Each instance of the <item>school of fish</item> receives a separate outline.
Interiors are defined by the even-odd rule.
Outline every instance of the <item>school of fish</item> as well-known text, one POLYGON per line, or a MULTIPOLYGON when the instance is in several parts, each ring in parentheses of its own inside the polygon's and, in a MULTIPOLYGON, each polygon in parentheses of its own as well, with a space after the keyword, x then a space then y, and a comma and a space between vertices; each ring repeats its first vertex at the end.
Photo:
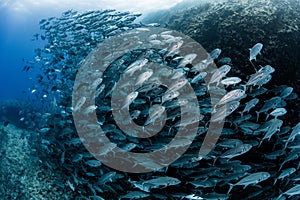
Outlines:
MULTIPOLYGON (((55 183, 63 189, 72 191, 77 199, 274 199, 299 198, 300 190, 300 174, 298 170, 300 166, 300 124, 291 123, 286 116, 292 112, 291 106, 298 96, 290 86, 273 86, 268 84, 272 77, 272 73, 277 73, 271 65, 256 66, 254 62, 262 56, 263 46, 260 42, 249 49, 249 67, 253 72, 244 80, 237 76, 230 75, 235 58, 222 57, 222 48, 217 48, 207 54, 207 58, 193 67, 192 62, 198 55, 181 56, 178 49, 154 49, 138 50, 125 54, 113 62, 101 77, 92 84, 90 89, 96 87, 95 104, 84 111, 86 115, 96 110, 98 123, 110 140, 125 151, 136 152, 150 152, 162 148, 172 140, 178 130, 188 124, 180 124, 182 114, 179 107, 187 102, 177 100, 182 87, 189 82, 195 91, 200 107, 200 116, 197 136, 186 153, 169 166, 151 173, 133 174, 117 171, 106 166, 92 156, 84 147, 76 132, 72 115, 73 110, 80 110, 87 100, 83 97, 72 107, 72 91, 76 74, 86 56, 100 43, 106 39, 124 31, 135 29, 143 31, 160 24, 150 24, 134 23, 141 13, 120 12, 113 10, 91 11, 81 13, 71 10, 58 17, 40 20, 41 33, 33 37, 46 45, 36 49, 34 61, 27 61, 24 71, 28 71, 37 66, 42 71, 37 75, 30 92, 37 102, 41 102, 43 110, 38 113, 22 113, 21 120, 37 133, 32 146, 36 151, 36 156, 42 164, 54 172, 59 170, 64 175, 55 183), (124 98, 125 103, 122 109, 129 108, 131 117, 136 124, 142 126, 154 123, 166 113, 167 117, 163 128, 158 134, 149 138, 138 139, 127 135, 121 131, 113 118, 110 101, 116 84, 123 73, 131 75, 144 69, 135 85, 140 88, 124 98), (210 122, 217 123, 226 120, 221 135, 213 151, 199 161, 198 154, 210 122), (173 84, 169 89, 158 85, 144 84, 152 77, 154 72, 147 69, 147 64, 154 61, 162 65, 160 73, 165 73, 163 65, 168 65, 174 69, 173 84), (212 107, 210 92, 221 95, 220 100, 212 107), (210 65, 214 62, 218 64, 218 70, 211 70, 210 65)), ((179 49, 182 41, 169 31, 152 36, 151 41, 155 44, 174 41, 179 49)), ((155 167, 157 163, 150 159, 143 159, 149 166, 155 167)), ((172 148, 180 148, 186 144, 174 143, 172 148)), ((114 150, 108 147, 100 153, 105 154, 114 150)), ((194 123, 192 116, 187 122, 194 123)), ((86 124, 90 129, 95 125, 86 124)))

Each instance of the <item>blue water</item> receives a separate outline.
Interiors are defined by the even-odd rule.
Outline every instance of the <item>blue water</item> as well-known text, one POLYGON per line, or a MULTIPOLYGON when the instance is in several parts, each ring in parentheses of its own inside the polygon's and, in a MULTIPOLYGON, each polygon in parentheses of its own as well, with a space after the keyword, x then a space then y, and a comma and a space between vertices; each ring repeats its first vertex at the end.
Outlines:
POLYGON ((22 72, 23 64, 22 58, 31 59, 33 56, 33 43, 30 39, 32 34, 39 28, 31 22, 36 21, 36 19, 27 20, 22 23, 12 23, 8 12, 4 9, 0 9, 0 24, 1 28, 0 35, 0 87, 1 92, 0 95, 0 100, 15 98, 24 98, 25 96, 24 91, 28 90, 32 82, 28 78, 29 73, 22 72))
POLYGON ((33 81, 37 73, 39 73, 39 69, 36 68, 27 72, 21 71, 26 63, 26 62, 34 59, 34 49, 42 46, 41 40, 37 41, 32 41, 33 35, 36 33, 40 33, 39 22, 42 18, 47 18, 53 16, 57 16, 61 11, 52 9, 42 10, 33 10, 28 13, 16 12, 4 7, 0 8, 0 79, 0 100, 13 99, 27 99, 28 95, 30 95, 30 88, 32 88, 33 81), (24 58, 25 62, 22 62, 24 58))

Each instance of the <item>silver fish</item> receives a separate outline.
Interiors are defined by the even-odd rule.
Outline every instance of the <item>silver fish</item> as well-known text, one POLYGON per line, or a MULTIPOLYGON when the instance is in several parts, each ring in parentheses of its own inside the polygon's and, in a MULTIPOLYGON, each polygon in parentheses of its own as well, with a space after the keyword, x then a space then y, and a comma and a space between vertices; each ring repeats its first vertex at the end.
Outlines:
POLYGON ((257 98, 255 98, 246 103, 244 110, 241 112, 241 115, 243 115, 243 113, 248 112, 253 108, 256 106, 259 101, 259 99, 257 98))
POLYGON ((97 167, 101 166, 101 162, 98 160, 88 160, 90 161, 86 161, 85 164, 91 167, 97 167))
POLYGON ((76 111, 77 111, 82 107, 86 100, 86 97, 81 97, 76 103, 76 104, 73 110, 76 111))
POLYGON ((139 191, 132 191, 130 192, 125 195, 120 196, 120 199, 138 199, 145 198, 150 196, 150 194, 145 192, 139 191))
POLYGON ((218 58, 222 51, 221 49, 217 48, 218 49, 214 49, 213 51, 209 53, 210 59, 214 60, 218 58))
POLYGON ((286 87, 288 88, 284 89, 280 95, 281 98, 285 98, 289 96, 293 91, 293 88, 291 87, 286 87))
POLYGON ((265 79, 269 76, 269 73, 263 72, 258 72, 250 76, 250 78, 246 84, 245 86, 253 86, 258 85, 259 82, 264 80, 265 79))
POLYGON ((289 168, 284 170, 283 170, 281 174, 276 178, 275 179, 273 186, 274 185, 275 185, 278 179, 283 179, 288 176, 289 176, 295 172, 297 170, 294 168, 289 168))
POLYGON ((128 73, 132 76, 133 75, 135 71, 139 70, 148 63, 148 59, 144 59, 142 60, 138 60, 133 63, 129 66, 128 67, 125 72, 126 73, 128 73))
POLYGON ((283 122, 282 120, 276 119, 272 119, 271 121, 270 119, 271 126, 269 127, 267 132, 261 141, 259 145, 260 146, 265 139, 271 140, 270 139, 275 133, 280 131, 280 127, 282 126, 283 122))
POLYGON ((223 57, 225 58, 221 58, 220 60, 217 61, 221 64, 230 64, 232 62, 231 58, 227 57, 223 57))
POLYGON ((144 83, 146 81, 153 75, 153 71, 151 70, 149 70, 143 73, 139 76, 137 81, 135 85, 140 85, 144 83))
POLYGON ((140 92, 133 92, 131 93, 126 97, 124 107, 123 105, 122 109, 127 108, 128 108, 128 107, 137 97, 139 93, 140 92))
POLYGON ((280 195, 277 199, 279 199, 284 195, 288 195, 289 197, 293 196, 298 195, 300 194, 300 185, 298 184, 296 185, 285 192, 281 194, 280 195))
POLYGON ((217 85, 218 85, 221 79, 226 76, 227 73, 231 70, 231 66, 227 65, 224 65, 222 66, 214 72, 208 84, 209 85, 213 83, 217 83, 217 85))
POLYGON ((234 157, 247 153, 252 147, 252 145, 246 144, 242 144, 234 148, 227 151, 220 156, 220 158, 224 158, 229 160, 234 157))
POLYGON ((293 127, 293 130, 290 135, 285 144, 285 148, 287 147, 288 143, 294 141, 294 140, 297 135, 300 135, 300 121, 298 124, 293 127))
POLYGON ((149 118, 146 120, 145 125, 147 125, 154 122, 154 121, 162 116, 165 111, 165 107, 163 106, 158 106, 157 108, 157 105, 154 109, 154 105, 153 107, 151 107, 150 111, 149 118))
POLYGON ((262 108, 258 111, 256 111, 257 115, 257 122, 259 118, 259 114, 261 113, 264 113, 270 110, 271 109, 272 109, 276 108, 279 103, 281 102, 281 98, 279 97, 272 97, 272 98, 266 101, 265 102, 265 103, 262 108))
POLYGON ((191 80, 191 83, 196 83, 200 81, 201 80, 202 80, 206 77, 207 73, 208 72, 202 72, 200 73, 191 80))
POLYGON ((162 188, 173 185, 178 185, 181 181, 179 179, 171 177, 165 176, 167 177, 160 177, 149 180, 143 181, 136 183, 138 182, 133 182, 133 185, 138 188, 142 190, 142 191, 149 192, 153 188, 162 188))
POLYGON ((184 85, 188 83, 188 80, 186 79, 180 79, 178 80, 174 83, 174 84, 170 86, 169 91, 176 91, 183 87, 184 85))
POLYGON ((257 72, 260 73, 265 73, 270 74, 276 71, 275 70, 275 69, 269 65, 264 66, 266 67, 261 67, 261 69, 257 72))
POLYGON ((227 78, 222 80, 221 82, 222 84, 227 86, 231 85, 235 85, 241 82, 242 80, 238 77, 229 77, 227 78))
POLYGON ((275 117, 276 118, 280 116, 282 116, 286 114, 287 112, 288 111, 284 108, 277 108, 271 112, 270 115, 275 117))
POLYGON ((227 195, 231 191, 233 187, 239 185, 244 186, 244 190, 248 185, 254 184, 258 184, 258 183, 268 179, 271 175, 267 172, 258 172, 251 174, 245 177, 238 182, 234 184, 230 184, 229 182, 230 187, 227 193, 227 195))
POLYGON ((189 54, 185 56, 184 56, 183 60, 180 62, 178 67, 184 67, 188 64, 191 64, 193 60, 197 57, 197 54, 189 54))
POLYGON ((229 92, 221 98, 221 100, 215 105, 215 109, 217 105, 221 105, 234 101, 241 99, 245 94, 245 91, 240 89, 235 89, 237 90, 233 90, 229 92))
POLYGON ((256 55, 257 57, 258 53, 259 55, 263 47, 263 44, 259 43, 255 44, 250 50, 249 48, 250 52, 250 56, 249 59, 250 61, 255 60, 256 60, 256 55))
POLYGON ((219 122, 223 120, 238 108, 240 104, 240 102, 236 101, 232 101, 217 109, 216 108, 216 112, 212 115, 211 120, 211 122, 219 122))
POLYGON ((222 142, 217 144, 219 146, 226 148, 235 148, 243 144, 243 142, 241 140, 237 139, 228 139, 222 142))
POLYGON ((178 91, 167 91, 162 97, 162 103, 166 102, 167 101, 171 100, 178 97, 180 94, 178 91))

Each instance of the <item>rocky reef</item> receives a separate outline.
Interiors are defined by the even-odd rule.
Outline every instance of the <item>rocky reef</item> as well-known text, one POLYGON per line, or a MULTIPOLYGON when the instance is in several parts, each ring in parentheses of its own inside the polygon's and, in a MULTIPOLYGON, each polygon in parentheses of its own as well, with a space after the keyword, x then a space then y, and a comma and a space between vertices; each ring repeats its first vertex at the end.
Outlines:
MULTIPOLYGON (((264 49, 260 61, 256 65, 267 62, 275 68, 277 72, 272 80, 274 84, 285 84, 292 85, 298 93, 300 89, 299 85, 300 75, 299 67, 300 63, 300 40, 299 36, 300 18, 300 5, 299 1, 291 0, 285 0, 281 1, 275 0, 259 0, 255 1, 245 0, 235 0, 231 1, 225 1, 217 3, 206 3, 193 8, 185 9, 175 12, 168 11, 169 19, 165 24, 167 28, 179 31, 191 37, 200 43, 206 50, 212 50, 217 47, 222 48, 223 52, 222 56, 232 58, 233 63, 236 67, 233 71, 241 70, 246 76, 250 69, 251 73, 253 69, 248 60, 249 48, 253 46, 255 43, 260 42, 264 44, 264 49)), ((151 21, 148 17, 147 21, 151 21)))
POLYGON ((70 192, 66 190, 64 191, 56 184, 59 176, 58 171, 54 172, 43 167, 39 160, 32 156, 34 149, 31 148, 30 139, 36 133, 24 131, 24 129, 20 129, 11 124, 4 126, 0 126, 0 189, 1 199, 21 199, 19 200, 37 199, 41 200, 48 199, 70 199, 72 196, 70 192))

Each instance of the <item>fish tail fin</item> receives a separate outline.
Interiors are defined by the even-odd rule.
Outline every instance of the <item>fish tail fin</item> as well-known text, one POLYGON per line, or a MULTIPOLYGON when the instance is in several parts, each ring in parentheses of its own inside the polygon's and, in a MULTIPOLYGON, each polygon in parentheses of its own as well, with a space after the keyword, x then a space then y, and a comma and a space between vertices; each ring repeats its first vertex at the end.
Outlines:
POLYGON ((277 177, 274 182, 273 187, 276 183, 277 181, 277 177))
POLYGON ((230 193, 234 186, 234 184, 229 183, 229 189, 227 193, 228 195, 230 193))
POLYGON ((241 115, 242 118, 244 113, 242 111, 238 113, 241 115))
POLYGON ((240 86, 244 88, 243 89, 246 93, 247 88, 245 84, 240 86))
POLYGON ((280 171, 285 163, 283 162, 284 163, 280 164, 280 167, 278 171, 280 171))
POLYGON ((284 152, 287 147, 289 141, 286 141, 284 148, 284 152))
POLYGON ((215 104, 213 108, 212 113, 216 113, 217 111, 216 110, 217 104, 215 104))
POLYGON ((280 195, 274 200, 278 200, 282 198, 280 197, 282 197, 284 193, 279 189, 279 193, 280 195))
POLYGON ((213 162, 213 165, 214 167, 217 160, 217 158, 216 156, 213 162))
POLYGON ((258 122, 259 116, 260 113, 257 111, 255 111, 257 115, 257 118, 256 122, 258 122))
POLYGON ((266 115, 266 121, 269 117, 269 114, 266 115))
POLYGON ((263 143, 263 139, 262 139, 259 144, 258 147, 259 149, 262 143, 263 143))

